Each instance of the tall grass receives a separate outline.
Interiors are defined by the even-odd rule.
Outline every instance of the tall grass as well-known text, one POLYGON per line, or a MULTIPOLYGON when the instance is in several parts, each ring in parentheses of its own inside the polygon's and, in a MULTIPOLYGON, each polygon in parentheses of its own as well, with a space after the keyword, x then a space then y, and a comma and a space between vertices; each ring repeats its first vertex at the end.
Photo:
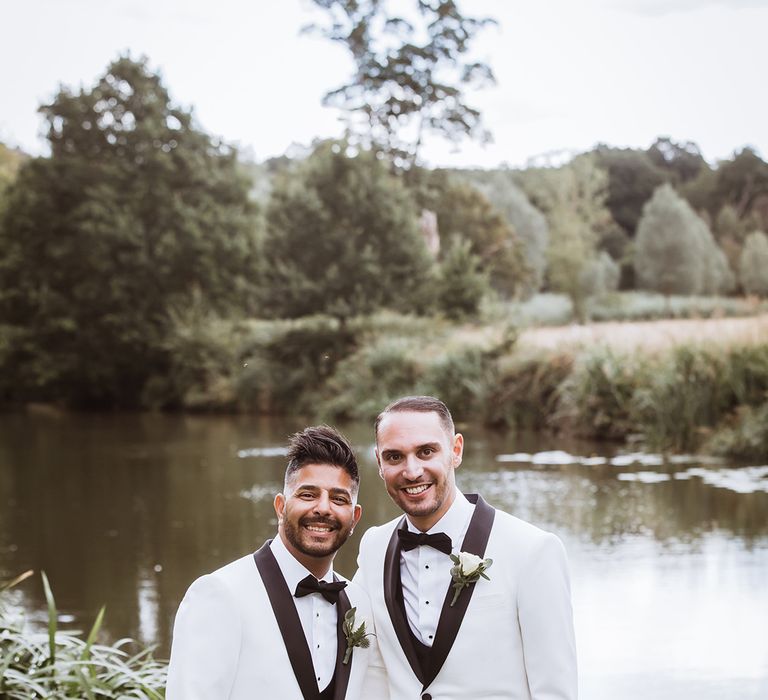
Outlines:
POLYGON ((133 640, 123 639, 110 646, 97 644, 96 640, 104 618, 104 607, 100 610, 90 631, 85 640, 76 632, 59 630, 56 605, 47 577, 42 573, 42 582, 48 608, 48 625, 46 631, 40 632, 29 629, 22 619, 16 619, 5 596, 10 588, 27 578, 33 572, 27 572, 0 588, 0 698, 11 700, 85 698, 89 700, 134 698, 140 700, 163 700, 167 665, 152 658, 152 648, 140 648, 133 640))

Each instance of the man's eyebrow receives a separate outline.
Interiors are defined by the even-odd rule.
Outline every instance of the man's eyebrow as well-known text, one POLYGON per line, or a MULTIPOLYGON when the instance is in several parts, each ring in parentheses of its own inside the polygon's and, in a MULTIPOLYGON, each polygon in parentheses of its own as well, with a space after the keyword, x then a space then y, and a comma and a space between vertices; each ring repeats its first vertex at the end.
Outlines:
POLYGON ((425 448, 430 448, 437 451, 440 447, 440 443, 438 442, 430 442, 418 446, 417 450, 422 450, 425 448))
MULTIPOLYGON (((318 492, 324 489, 316 485, 312 484, 308 484, 300 484, 295 487, 294 491, 301 491, 299 490, 318 492)), ((351 496, 351 492, 349 490, 342 487, 333 487, 327 490, 331 495, 341 494, 351 496)))

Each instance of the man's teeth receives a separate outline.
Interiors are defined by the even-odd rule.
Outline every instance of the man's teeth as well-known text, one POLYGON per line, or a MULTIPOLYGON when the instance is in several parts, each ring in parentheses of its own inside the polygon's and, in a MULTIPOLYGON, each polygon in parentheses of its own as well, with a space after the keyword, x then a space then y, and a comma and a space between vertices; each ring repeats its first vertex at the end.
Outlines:
POLYGON ((429 484, 418 485, 420 486, 409 487, 404 489, 408 494, 413 495, 417 495, 423 492, 428 488, 429 488, 429 484))
POLYGON ((324 532, 329 532, 333 529, 332 528, 325 526, 307 525, 306 528, 312 531, 326 533, 324 532))

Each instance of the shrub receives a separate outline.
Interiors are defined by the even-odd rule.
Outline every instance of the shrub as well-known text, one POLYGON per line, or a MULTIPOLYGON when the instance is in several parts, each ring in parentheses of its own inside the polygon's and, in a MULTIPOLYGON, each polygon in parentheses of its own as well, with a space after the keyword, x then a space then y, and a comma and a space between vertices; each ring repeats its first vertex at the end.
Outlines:
POLYGON ((586 353, 577 359, 570 374, 557 389, 559 401, 556 420, 561 424, 569 424, 576 433, 600 439, 623 439, 638 430, 633 401, 637 388, 649 380, 648 365, 627 355, 617 355, 608 350, 586 353))
POLYGON ((540 429, 556 427, 553 420, 557 407, 559 398, 558 389, 571 371, 573 361, 572 357, 551 353, 533 357, 508 355, 498 360, 498 376, 485 401, 486 422, 492 426, 540 429))
POLYGON ((236 389, 240 401, 246 406, 267 413, 314 413, 317 394, 335 370, 337 364, 354 350, 356 342, 352 330, 335 319, 324 316, 316 316, 290 321, 254 322, 240 352, 242 368, 237 376, 236 389))
POLYGON ((677 451, 689 451, 696 448, 706 434, 732 406, 732 394, 722 379, 725 367, 723 356, 719 353, 705 351, 687 347, 682 347, 673 351, 671 357, 663 359, 650 369, 650 383, 637 388, 634 399, 639 423, 649 445, 661 449, 677 451))
POLYGON ((768 401, 761 406, 754 408, 750 406, 741 407, 737 412, 731 425, 723 426, 715 432, 707 444, 707 450, 716 454, 720 454, 743 459, 768 460, 768 401))
POLYGON ((740 258, 739 268, 740 272, 740 280, 745 292, 763 297, 768 296, 768 236, 759 230, 747 236, 740 258))

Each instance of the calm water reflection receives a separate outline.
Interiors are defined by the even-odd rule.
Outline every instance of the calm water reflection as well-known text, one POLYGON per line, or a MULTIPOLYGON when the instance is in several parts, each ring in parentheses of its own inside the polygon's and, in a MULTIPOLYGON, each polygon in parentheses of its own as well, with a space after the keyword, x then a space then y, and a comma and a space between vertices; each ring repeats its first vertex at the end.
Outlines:
MULTIPOLYGON (((532 436, 497 435, 466 426, 467 454, 458 478, 461 489, 481 492, 493 504, 559 534, 571 558, 583 700, 768 698, 768 469, 737 469, 692 461, 665 465, 646 458, 612 460, 611 448, 584 443, 555 443, 532 436), (561 453, 540 454, 555 449, 590 459, 574 460, 561 453)), ((48 572, 66 627, 88 627, 102 602, 108 606, 105 628, 112 639, 128 635, 159 645, 159 655, 167 654, 173 615, 184 590, 195 577, 258 547, 275 529, 271 500, 281 483, 285 461, 279 452, 287 435, 304 424, 242 417, 0 415, 0 580, 31 567, 48 572)), ((369 425, 342 426, 362 456, 364 524, 380 523, 396 514, 375 472, 369 425)), ((44 604, 39 583, 27 581, 17 595, 33 617, 43 617, 44 604)), ((349 576, 353 573, 359 532, 339 556, 337 569, 349 576)))

